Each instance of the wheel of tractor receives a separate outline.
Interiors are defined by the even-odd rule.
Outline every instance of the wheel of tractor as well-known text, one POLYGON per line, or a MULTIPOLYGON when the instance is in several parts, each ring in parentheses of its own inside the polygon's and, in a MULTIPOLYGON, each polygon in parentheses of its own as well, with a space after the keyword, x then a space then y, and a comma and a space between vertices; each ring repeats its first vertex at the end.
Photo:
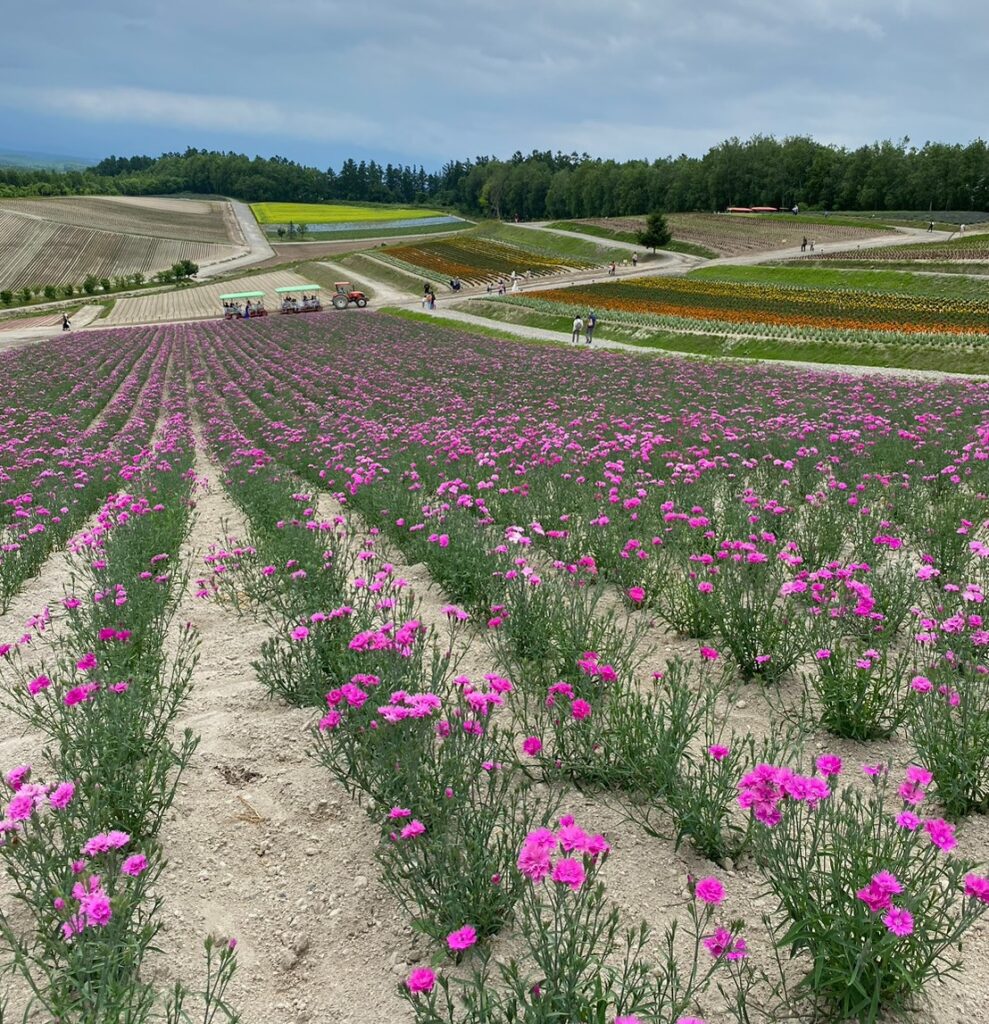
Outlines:
POLYGON ((357 307, 362 308, 366 307, 367 303, 367 298, 362 297, 358 299, 357 298, 356 303, 357 307))
POLYGON ((342 295, 333 296, 332 303, 335 309, 345 309, 348 304, 348 301, 346 297, 342 295))

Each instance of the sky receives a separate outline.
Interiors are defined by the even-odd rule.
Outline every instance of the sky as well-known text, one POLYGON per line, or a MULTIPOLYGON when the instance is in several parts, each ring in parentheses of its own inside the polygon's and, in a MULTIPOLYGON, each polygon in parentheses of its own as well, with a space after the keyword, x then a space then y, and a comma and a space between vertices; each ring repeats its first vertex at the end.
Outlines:
POLYGON ((986 133, 985 98, 989 93, 989 5, 983 0, 511 0, 108 0, 33 0, 9 4, 0 36, 0 147, 91 158, 201 148, 283 156, 320 167, 339 166, 345 156, 439 167, 448 159, 550 149, 618 159, 697 155, 728 137, 809 135, 822 142, 852 147, 883 139, 964 143, 986 133))

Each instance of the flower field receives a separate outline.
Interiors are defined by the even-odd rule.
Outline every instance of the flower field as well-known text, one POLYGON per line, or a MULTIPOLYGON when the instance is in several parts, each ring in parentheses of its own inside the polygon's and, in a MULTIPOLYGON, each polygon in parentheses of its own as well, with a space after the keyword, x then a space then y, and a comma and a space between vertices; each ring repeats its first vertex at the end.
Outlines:
POLYGON ((420 207, 408 207, 381 205, 357 205, 353 204, 265 202, 252 204, 251 209, 260 224, 286 224, 290 222, 312 224, 328 224, 385 222, 435 218, 444 216, 441 212, 420 207))
POLYGON ((989 631, 982 610, 989 581, 989 384, 841 375, 507 343, 383 316, 326 316, 115 329, 0 356, 8 389, 0 428, 4 542, 0 546, 0 751, 4 753, 0 806, 0 967, 13 1014, 68 1021, 245 1021, 288 1020, 641 1024, 855 1020, 975 1024, 987 1016, 989 795, 989 631), (241 688, 228 710, 218 698, 232 674, 241 688), (189 942, 205 941, 205 961, 191 964, 189 942), (245 751, 235 767, 223 759, 236 743, 245 751))
POLYGON ((795 331, 808 328, 918 335, 958 335, 981 336, 989 334, 989 301, 867 292, 852 288, 805 288, 782 285, 688 278, 648 278, 574 288, 540 291, 538 299, 525 300, 531 303, 556 304, 572 308, 596 308, 623 314, 685 319, 711 329, 749 325, 756 329, 795 331))
POLYGON ((470 235, 410 245, 390 247, 374 255, 413 272, 436 275, 446 278, 458 277, 467 283, 484 283, 507 277, 513 272, 541 276, 560 272, 569 269, 589 268, 594 265, 581 257, 569 256, 563 258, 545 253, 535 252, 478 235, 470 235))

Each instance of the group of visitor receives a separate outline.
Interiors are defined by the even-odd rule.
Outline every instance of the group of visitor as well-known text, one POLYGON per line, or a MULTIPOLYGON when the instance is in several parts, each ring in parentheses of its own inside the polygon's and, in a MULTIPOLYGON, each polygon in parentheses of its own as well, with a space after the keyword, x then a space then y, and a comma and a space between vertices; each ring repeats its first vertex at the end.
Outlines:
POLYGON ((581 334, 583 333, 585 341, 588 346, 592 345, 594 331, 597 323, 597 317, 592 309, 584 319, 578 312, 573 321, 571 339, 571 343, 578 344, 581 340, 581 334))
POLYGON ((224 319, 238 318, 248 318, 262 316, 266 314, 263 299, 259 299, 253 302, 249 298, 243 306, 239 301, 223 301, 224 319))
POLYGON ((290 295, 283 297, 281 304, 281 312, 286 313, 290 313, 306 311, 318 311, 322 309, 319 297, 315 294, 310 295, 302 294, 301 301, 294 296, 290 295))

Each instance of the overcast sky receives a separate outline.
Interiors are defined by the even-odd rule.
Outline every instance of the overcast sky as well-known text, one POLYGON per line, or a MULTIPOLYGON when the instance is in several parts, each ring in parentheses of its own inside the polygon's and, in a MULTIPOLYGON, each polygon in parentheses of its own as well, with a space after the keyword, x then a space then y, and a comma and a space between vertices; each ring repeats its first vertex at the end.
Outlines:
POLYGON ((989 4, 981 0, 424 0, 91 0, 11 0, 4 11, 0 45, 0 148, 94 157, 200 147, 280 155, 325 167, 352 156, 439 166, 446 158, 550 148, 620 158, 696 154, 729 136, 809 134, 824 142, 853 146, 883 138, 964 142, 986 134, 986 98, 989 94, 989 4))

